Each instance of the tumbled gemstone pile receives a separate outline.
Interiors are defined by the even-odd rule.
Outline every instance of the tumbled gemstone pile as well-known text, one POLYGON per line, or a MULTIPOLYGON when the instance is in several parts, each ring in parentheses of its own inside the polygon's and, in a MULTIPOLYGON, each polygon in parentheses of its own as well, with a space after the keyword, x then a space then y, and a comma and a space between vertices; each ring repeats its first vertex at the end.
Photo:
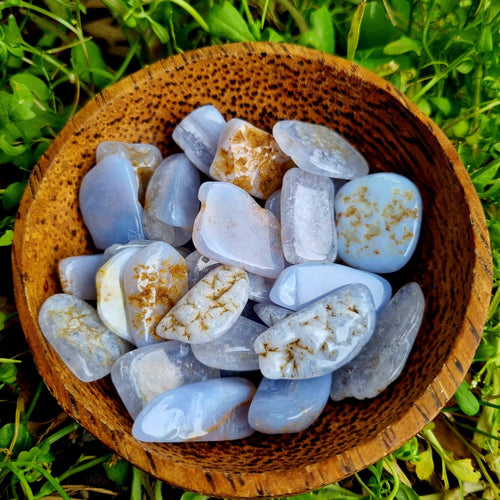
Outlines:
POLYGON ((133 422, 132 434, 140 441, 172 442, 240 439, 256 432, 287 433, 303 431, 316 420, 329 400, 374 398, 399 376, 412 348, 424 314, 425 302, 419 285, 411 281, 394 294, 387 274, 403 268, 412 256, 418 241, 422 217, 422 202, 416 185, 397 173, 371 173, 364 157, 337 133, 325 126, 287 120, 276 122, 271 134, 239 118, 226 121, 215 107, 207 104, 187 115, 172 132, 181 152, 164 158, 154 145, 103 141, 96 150, 96 164, 82 180, 79 203, 84 221, 100 254, 67 257, 58 264, 62 292, 49 297, 38 312, 41 331, 73 373, 87 383, 109 375, 133 422))

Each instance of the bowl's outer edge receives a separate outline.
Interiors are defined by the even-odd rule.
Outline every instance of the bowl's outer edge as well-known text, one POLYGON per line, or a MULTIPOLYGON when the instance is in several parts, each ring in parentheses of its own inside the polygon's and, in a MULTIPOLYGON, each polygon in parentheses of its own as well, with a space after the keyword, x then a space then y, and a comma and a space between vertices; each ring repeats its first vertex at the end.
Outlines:
POLYGON ((288 468, 256 473, 227 473, 193 468, 165 459, 163 463, 151 463, 147 446, 138 445, 130 436, 117 436, 115 429, 103 428, 87 411, 84 403, 74 401, 63 382, 53 380, 50 366, 52 354, 50 346, 43 345, 38 325, 32 321, 37 316, 25 294, 22 271, 26 265, 25 247, 29 245, 29 238, 23 230, 30 218, 30 208, 46 170, 50 167, 51 155, 85 124, 86 120, 123 90, 134 83, 135 75, 126 78, 113 87, 113 94, 106 90, 82 109, 54 141, 31 175, 17 215, 12 252, 12 258, 15 296, 22 326, 28 339, 38 339, 39 344, 29 341, 39 372, 48 385, 49 389, 66 412, 111 448, 139 467, 178 487, 209 495, 228 498, 246 498, 288 496, 315 489, 346 477, 362 469, 396 449, 417 433, 436 416, 438 412, 450 399, 467 372, 481 337, 492 289, 492 267, 488 232, 481 204, 468 175, 449 141, 436 125, 389 83, 375 75, 347 61, 299 46, 260 42, 256 43, 241 43, 211 47, 172 57, 154 64, 144 71, 169 71, 190 61, 216 57, 229 58, 242 53, 251 55, 266 51, 290 55, 294 57, 320 59, 326 64, 339 65, 382 88, 397 99, 428 127, 437 138, 445 155, 455 167, 456 175, 466 194, 469 206, 476 258, 470 298, 466 313, 466 322, 463 332, 457 332, 459 340, 438 375, 409 410, 396 421, 372 439, 341 454, 299 469, 288 468))

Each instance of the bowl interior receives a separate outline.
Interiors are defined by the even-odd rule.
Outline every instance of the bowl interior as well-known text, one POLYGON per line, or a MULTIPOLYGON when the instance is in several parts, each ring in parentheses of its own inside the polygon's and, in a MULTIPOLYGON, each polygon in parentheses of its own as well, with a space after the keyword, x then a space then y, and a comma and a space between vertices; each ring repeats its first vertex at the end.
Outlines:
POLYGON ((123 80, 94 99, 63 130, 36 167, 28 183, 16 224, 13 257, 16 298, 25 334, 42 377, 62 407, 100 440, 137 466, 178 487, 214 496, 229 497, 285 496, 311 490, 336 481, 363 468, 405 443, 436 415, 452 395, 468 369, 481 335, 491 290, 491 268, 487 232, 481 208, 468 177, 455 152, 439 130, 389 84, 349 62, 300 47, 259 43, 211 47, 160 61, 123 80), (170 137, 174 127, 189 111, 208 103, 215 105, 227 119, 238 116, 268 131, 278 119, 296 119, 331 126, 359 149, 369 161, 372 171, 398 172, 415 181, 423 197, 424 215, 419 245, 410 263, 400 272, 387 276, 395 289, 411 280, 421 284, 426 298, 426 314, 411 355, 400 378, 375 400, 330 402, 315 425, 302 433, 270 436, 258 434, 241 441, 213 443, 143 444, 131 438, 131 421, 108 378, 89 384, 80 383, 65 367, 41 335, 37 323, 38 309, 48 296, 59 291, 56 266, 63 257, 95 252, 78 208, 78 190, 83 176, 94 165, 96 144, 104 140, 153 143, 166 155, 179 150, 170 137))

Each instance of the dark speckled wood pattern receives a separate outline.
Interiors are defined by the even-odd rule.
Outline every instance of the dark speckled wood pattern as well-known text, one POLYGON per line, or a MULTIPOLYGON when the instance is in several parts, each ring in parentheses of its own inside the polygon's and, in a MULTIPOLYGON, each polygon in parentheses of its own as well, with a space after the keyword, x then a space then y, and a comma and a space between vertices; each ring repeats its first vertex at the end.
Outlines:
POLYGON ((16 299, 23 328, 40 373, 62 408, 105 444, 143 470, 181 488, 219 497, 276 497, 296 494, 335 482, 371 464, 406 442, 426 425, 449 400, 466 373, 481 336, 491 292, 492 272, 488 235, 480 203, 458 156, 440 130, 387 82, 349 62, 298 46, 261 43, 218 46, 175 56, 138 71, 95 98, 62 130, 31 175, 17 218, 13 251, 13 263, 16 299), (424 216, 420 243, 410 264, 403 270, 388 277, 395 288, 413 279, 422 285, 428 303, 424 321, 409 361, 399 380, 372 401, 330 403, 314 427, 298 434, 269 436, 257 434, 245 440, 219 443, 143 444, 131 438, 131 423, 108 378, 92 384, 81 383, 69 372, 43 338, 35 320, 43 300, 59 290, 56 272, 57 261, 65 257, 94 251, 78 209, 78 189, 83 176, 94 164, 94 150, 101 140, 154 143, 165 155, 178 151, 170 136, 174 126, 190 111, 208 102, 216 106, 226 118, 241 117, 269 131, 278 119, 295 119, 328 125, 349 139, 367 158, 373 171, 396 171, 415 181, 423 196, 424 216))

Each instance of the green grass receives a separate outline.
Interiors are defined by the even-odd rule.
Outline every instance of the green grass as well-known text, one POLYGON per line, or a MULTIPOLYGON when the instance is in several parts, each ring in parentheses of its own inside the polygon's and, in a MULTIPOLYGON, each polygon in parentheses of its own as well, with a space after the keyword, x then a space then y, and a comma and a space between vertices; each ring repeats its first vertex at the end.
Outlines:
MULTIPOLYGON (((10 274, 10 250, 15 213, 30 170, 64 124, 91 97, 120 78, 160 58, 199 47, 235 41, 268 40, 300 44, 351 59, 393 83, 439 125, 453 143, 469 173, 483 205, 490 234, 494 265, 494 289, 482 340, 467 378, 456 393, 456 405, 446 409, 435 421, 395 453, 342 482, 296 498, 303 500, 379 498, 395 499, 500 498, 500 454, 499 450, 500 400, 500 3, 496 0, 388 0, 354 1, 264 0, 241 1, 131 0, 102 0, 102 4, 55 0, 37 1, 7 0, 0 3, 0 257, 4 275, 10 274)), ((17 320, 10 281, 0 287, 0 499, 23 498, 86 498, 106 498, 117 494, 127 498, 178 498, 199 500, 203 497, 168 487, 118 459, 60 412, 34 371, 17 320)))

